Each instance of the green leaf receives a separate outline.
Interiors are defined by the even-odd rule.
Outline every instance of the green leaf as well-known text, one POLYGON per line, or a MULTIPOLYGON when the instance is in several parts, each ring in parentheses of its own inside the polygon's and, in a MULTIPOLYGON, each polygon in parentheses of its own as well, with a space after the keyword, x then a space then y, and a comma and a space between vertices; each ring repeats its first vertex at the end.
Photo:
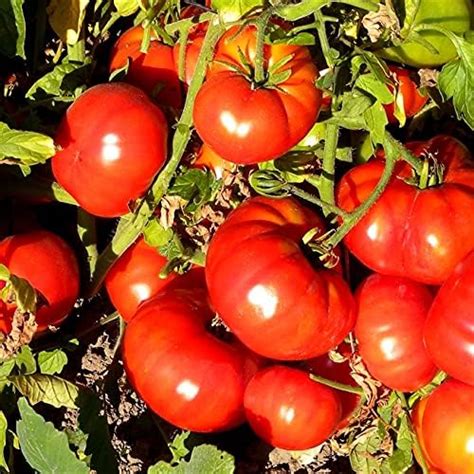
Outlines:
POLYGON ((53 139, 45 135, 36 132, 22 131, 11 129, 4 123, 0 121, 0 164, 2 160, 9 162, 13 162, 27 167, 45 162, 55 154, 55 148, 53 139))
POLYGON ((381 103, 377 101, 377 102, 367 109, 364 113, 364 118, 366 122, 372 141, 374 145, 383 143, 385 139, 385 128, 388 123, 387 117, 383 107, 381 103))
POLYGON ((188 439, 190 435, 190 431, 183 431, 175 436, 173 440, 169 445, 169 448, 172 453, 173 457, 172 463, 174 462, 178 462, 189 454, 189 449, 185 445, 185 443, 188 439))
POLYGON ((0 0, 0 53, 8 57, 12 58, 16 56, 26 59, 24 46, 26 35, 26 25, 23 10, 23 6, 24 0, 0 0))
POLYGON ((389 89, 386 84, 381 82, 377 76, 373 74, 365 74, 358 77, 355 83, 355 86, 371 95, 376 99, 383 104, 388 104, 393 102, 394 98, 392 93, 389 89))
POLYGON ((212 0, 212 8, 218 11, 218 12, 221 17, 226 22, 230 22, 235 21, 239 19, 244 15, 253 9, 260 6, 264 4, 264 0, 212 0))
POLYGON ((155 248, 161 247, 167 244, 173 237, 173 230, 170 228, 167 229, 162 226, 158 220, 154 219, 149 222, 143 231, 145 242, 149 245, 155 248))
POLYGON ((460 57, 446 64, 441 71, 438 78, 438 86, 445 100, 452 98, 454 107, 458 118, 463 120, 468 124, 471 129, 474 129, 474 45, 463 39, 451 33, 449 36, 453 42, 460 57))
POLYGON ((385 437, 380 434, 378 430, 374 430, 369 432, 361 439, 359 441, 351 452, 349 457, 352 469, 359 474, 377 474, 381 473, 380 466, 380 462, 377 458, 376 454, 379 450, 385 437))
POLYGON ((79 394, 79 390, 75 385, 68 381, 57 376, 51 375, 34 374, 30 375, 9 376, 8 380, 12 382, 19 392, 26 397, 33 405, 40 402, 46 403, 57 408, 62 407, 73 408, 77 408, 76 401, 79 394))
POLYGON ((175 465, 161 461, 148 469, 148 474, 200 474, 204 473, 209 474, 232 474, 235 469, 234 457, 223 451, 218 450, 214 445, 200 445, 193 449, 190 460, 188 461, 181 461, 179 464, 175 465))
POLYGON ((139 4, 138 0, 114 0, 114 5, 119 15, 125 17, 125 16, 129 16, 136 12, 139 8, 139 4))
POLYGON ((57 473, 85 474, 89 473, 89 467, 83 462, 79 461, 69 447, 67 437, 65 433, 57 430, 51 422, 47 422, 31 408, 25 399, 21 398, 18 402, 18 407, 21 417, 17 424, 17 432, 22 453, 31 467, 40 473, 57 473))
POLYGON ((28 375, 32 374, 36 372, 36 361, 31 350, 30 346, 24 345, 20 350, 20 351, 14 358, 15 365, 17 366, 20 371, 22 375, 28 375))
POLYGON ((67 355, 62 350, 58 348, 51 351, 43 351, 39 353, 38 358, 38 362, 40 370, 42 374, 50 375, 59 374, 67 363, 68 361, 67 355))
POLYGON ((0 410, 0 467, 3 467, 8 473, 9 471, 8 465, 7 463, 4 454, 6 443, 6 436, 8 427, 8 423, 4 413, 0 410))
POLYGON ((85 16, 86 10, 89 0, 76 0, 71 2, 71 0, 51 0, 47 8, 49 22, 52 28, 62 41, 72 45, 77 43, 85 16))
POLYGON ((35 82, 26 93, 26 98, 33 100, 44 99, 49 97, 52 100, 63 102, 70 102, 76 99, 86 88, 86 81, 90 66, 90 62, 89 58, 85 63, 69 61, 66 57, 62 63, 55 66, 54 69, 47 73, 35 82))

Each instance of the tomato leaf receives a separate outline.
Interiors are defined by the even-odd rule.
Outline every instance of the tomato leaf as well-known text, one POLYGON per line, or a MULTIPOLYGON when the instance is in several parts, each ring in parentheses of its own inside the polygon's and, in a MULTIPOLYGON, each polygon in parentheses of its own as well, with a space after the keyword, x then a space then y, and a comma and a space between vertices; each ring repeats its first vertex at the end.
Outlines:
POLYGON ((377 455, 385 438, 385 435, 380 433, 378 429, 373 429, 368 431, 360 438, 355 446, 350 453, 350 461, 352 469, 357 473, 366 474, 377 474, 381 473, 380 462, 377 455))
POLYGON ((51 0, 47 8, 49 22, 52 28, 62 41, 69 44, 74 44, 78 41, 80 33, 85 16, 86 8, 90 0, 77 0, 72 2, 69 0, 51 0))
POLYGON ((139 7, 139 4, 138 0, 114 0, 114 5, 116 9, 120 16, 126 17, 131 15, 137 11, 139 7))
POLYGON ((454 44, 458 53, 459 57, 446 64, 441 71, 438 78, 438 86, 445 100, 452 98, 454 107, 458 118, 463 120, 468 124, 471 129, 474 129, 474 45, 463 39, 451 33, 449 37, 454 44))
POLYGON ((22 395, 28 398, 33 405, 40 402, 46 403, 57 408, 61 407, 76 408, 76 401, 80 390, 73 383, 54 375, 32 374, 26 375, 10 376, 8 379, 22 395))
POLYGON ((217 10, 219 14, 224 21, 229 22, 236 21, 251 10, 264 4, 264 0, 213 0, 211 5, 213 9, 217 10))
POLYGON ((9 471, 8 465, 7 463, 4 454, 6 443, 6 437, 8 425, 7 419, 2 411, 0 411, 0 467, 4 468, 8 473, 9 471))
POLYGON ((31 348, 26 345, 21 348, 19 352, 14 358, 14 362, 17 367, 22 375, 29 375, 35 373, 37 368, 36 361, 34 357, 31 348))
POLYGON ((26 175, 29 171, 29 167, 38 164, 44 163, 55 154, 55 148, 53 139, 47 136, 36 132, 22 131, 11 129, 4 123, 0 121, 0 163, 3 161, 17 163, 22 167, 22 170, 26 175))
POLYGON ((43 351, 39 353, 38 358, 38 362, 41 374, 50 375, 59 374, 63 369, 67 363, 68 359, 66 353, 59 349, 55 349, 51 351, 43 351))
POLYGON ((18 407, 21 417, 17 424, 17 432, 20 443, 21 450, 26 460, 32 468, 41 473, 61 472, 79 474, 85 474, 89 473, 89 467, 83 462, 78 460, 74 453, 70 450, 66 434, 56 429, 51 422, 46 422, 43 417, 36 413, 29 405, 25 399, 21 398, 18 402, 18 407))
POLYGON ((382 104, 378 101, 367 109, 364 113, 364 118, 367 124, 368 128, 370 132, 371 139, 374 145, 383 143, 385 139, 385 128, 388 123, 388 120, 382 104))
POLYGON ((26 25, 23 10, 23 6, 24 0, 0 0, 0 53, 8 57, 12 58, 16 56, 26 59, 24 46, 26 35, 26 25))
POLYGON ((386 104, 393 102, 394 98, 392 94, 386 84, 380 81, 380 80, 376 75, 371 73, 372 74, 365 74, 358 77, 355 83, 355 86, 371 95, 381 103, 386 104))

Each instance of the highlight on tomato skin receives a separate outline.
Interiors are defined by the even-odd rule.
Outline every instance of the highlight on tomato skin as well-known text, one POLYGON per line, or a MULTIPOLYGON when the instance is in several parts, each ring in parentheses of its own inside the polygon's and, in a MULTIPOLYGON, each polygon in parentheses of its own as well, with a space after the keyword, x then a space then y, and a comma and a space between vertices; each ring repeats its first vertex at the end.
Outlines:
POLYGON ((257 435, 272 446, 288 450, 303 450, 312 448, 322 443, 334 433, 341 419, 341 404, 335 390, 311 380, 307 372, 281 365, 274 365, 259 371, 249 382, 245 391, 244 403, 246 416, 250 425, 257 435))
MULTIPOLYGON (((0 243, 0 263, 6 266, 12 274, 28 281, 33 288, 39 292, 46 301, 38 306, 35 318, 38 325, 37 332, 45 332, 49 326, 56 326, 62 323, 72 309, 78 297, 80 280, 78 262, 72 249, 62 238, 46 230, 36 230, 4 238, 0 243)), ((12 319, 15 306, 0 301, 0 332, 10 332, 12 319)))

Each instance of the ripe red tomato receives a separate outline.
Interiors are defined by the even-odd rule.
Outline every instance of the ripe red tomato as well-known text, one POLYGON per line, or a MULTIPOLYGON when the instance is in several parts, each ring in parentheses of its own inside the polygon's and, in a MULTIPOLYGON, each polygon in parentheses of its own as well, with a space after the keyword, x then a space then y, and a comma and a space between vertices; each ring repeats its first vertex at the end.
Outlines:
POLYGON ((167 152, 167 123, 161 110, 150 101, 143 92, 132 86, 121 83, 95 85, 79 97, 67 111, 60 124, 56 137, 56 142, 61 148, 52 159, 52 167, 55 178, 78 202, 89 213, 103 217, 116 217, 126 214, 129 210, 129 204, 143 195, 166 160, 167 152))
POLYGON ((184 275, 180 276, 172 271, 164 280, 158 276, 167 263, 167 259, 154 248, 148 245, 142 237, 118 259, 107 274, 105 281, 107 292, 114 306, 126 321, 130 321, 141 303, 154 297, 166 288, 174 287, 205 288, 204 273, 203 268, 194 268, 184 275))
POLYGON ((236 166, 232 163, 223 159, 217 154, 208 146, 205 144, 203 144, 198 153, 197 158, 194 162, 192 166, 198 168, 206 168, 212 170, 216 177, 220 179, 224 176, 225 172, 232 171, 236 166))
POLYGON ((112 50, 109 68, 110 73, 123 67, 130 61, 128 71, 126 75, 126 82, 138 87, 152 97, 156 98, 157 103, 176 109, 182 108, 182 96, 181 85, 176 71, 173 54, 173 48, 163 43, 153 34, 146 54, 140 51, 144 33, 142 26, 135 26, 121 35, 115 44, 112 50))
MULTIPOLYGON (((306 361, 305 363, 315 375, 321 376, 330 380, 354 387, 359 387, 351 375, 351 369, 348 360, 341 362, 336 362, 331 359, 327 353, 323 355, 306 361)), ((338 390, 337 394, 341 404, 341 420, 337 428, 340 429, 346 427, 357 409, 361 401, 361 397, 359 395, 338 390)), ((342 343, 338 348, 338 352, 343 354, 346 357, 350 357, 351 349, 348 344, 342 343)))
POLYGON ((393 86, 389 86, 395 97, 394 103, 385 105, 384 107, 387 114, 387 117, 390 123, 397 123, 398 121, 394 114, 395 108, 395 100, 399 105, 406 118, 412 117, 421 110, 428 100, 428 96, 421 94, 416 83, 411 77, 411 71, 401 67, 389 66, 390 72, 395 83, 395 89, 393 86))
POLYGON ((258 197, 246 201, 230 214, 211 240, 206 263, 206 278, 213 307, 240 340, 254 351, 266 357, 283 360, 301 360, 323 354, 340 343, 353 327, 355 318, 353 298, 347 285, 337 271, 314 268, 300 249, 300 241, 305 232, 317 226, 323 232, 324 224, 321 218, 291 198, 279 199, 258 197))
POLYGON ((270 87, 271 75, 265 84, 256 84, 254 79, 250 79, 234 69, 244 70, 241 53, 248 63, 255 67, 256 29, 253 25, 242 28, 236 26, 226 32, 217 46, 214 61, 210 66, 206 81, 198 93, 194 106, 194 124, 199 135, 219 156, 234 163, 250 164, 266 161, 279 157, 299 142, 307 133, 316 120, 320 108, 321 98, 321 91, 315 88, 314 84, 318 74, 308 49, 300 46, 280 44, 265 45, 264 57, 266 66, 270 69, 282 59, 288 57, 289 61, 273 72, 278 74, 289 72, 289 77, 282 78, 277 87, 270 87))
POLYGON ((220 340, 206 330, 206 325, 212 317, 211 311, 205 308, 205 292, 179 290, 175 289, 162 294, 143 304, 125 330, 123 349, 124 362, 129 380, 149 407, 167 421, 183 429, 201 432, 211 432, 229 429, 241 424, 245 419, 243 407, 243 397, 246 384, 259 368, 261 360, 237 343, 227 343, 220 340))
POLYGON ((314 447, 322 443, 334 433, 341 418, 341 406, 337 395, 333 389, 313 381, 309 378, 309 374, 304 371, 284 366, 277 365, 259 371, 249 382, 245 391, 244 403, 247 420, 254 431, 265 441, 275 447, 291 450, 302 450, 314 447))
MULTIPOLYGON (((39 302, 43 297, 46 304, 40 304, 37 309, 36 320, 40 332, 46 330, 49 325, 58 326, 66 317, 73 307, 79 292, 79 272, 77 260, 72 250, 64 240, 49 231, 41 230, 31 232, 8 237, 0 242, 0 263, 6 266, 12 274, 27 280, 33 288, 40 293, 39 302)), ((0 308, 0 332, 10 332, 12 318, 15 306, 2 304, 0 308)))
POLYGON ((433 297, 431 290, 425 286, 405 278, 385 276, 374 273, 362 283, 355 296, 358 308, 355 332, 359 345, 359 351, 371 374, 391 389, 407 392, 415 391, 430 382, 436 373, 437 369, 428 354, 423 343, 423 328, 433 297))
POLYGON ((438 292, 427 318, 424 331, 426 347, 433 360, 440 369, 446 372, 451 376, 468 384, 474 385, 474 252, 471 252, 457 267, 438 292))
MULTIPOLYGON (((437 186, 421 189, 401 179, 409 176, 409 166, 401 162, 382 196, 345 238, 345 243, 351 252, 369 268, 383 274, 407 277, 426 284, 441 284, 449 275, 457 263, 474 248, 474 164, 467 149, 454 138, 441 135, 423 143, 417 142, 410 145, 416 156, 432 155, 445 167, 444 182, 437 186)), ((366 163, 352 168, 342 179, 338 186, 337 201, 340 207, 347 211, 352 211, 368 198, 381 176, 384 165, 382 159, 373 159, 366 163)))
POLYGON ((454 379, 447 379, 428 397, 422 419, 421 435, 424 441, 424 445, 430 461, 439 469, 448 474, 473 474, 474 467, 474 387, 454 379))

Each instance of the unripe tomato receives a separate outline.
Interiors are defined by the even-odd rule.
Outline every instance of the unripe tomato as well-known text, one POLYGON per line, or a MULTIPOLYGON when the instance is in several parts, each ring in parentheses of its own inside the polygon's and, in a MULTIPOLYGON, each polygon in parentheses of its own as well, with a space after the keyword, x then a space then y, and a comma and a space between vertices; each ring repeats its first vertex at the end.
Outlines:
POLYGON ((129 380, 148 406, 161 417, 180 428, 201 432, 213 432, 232 428, 244 422, 243 398, 245 386, 258 369, 262 361, 238 343, 223 342, 207 331, 206 326, 212 317, 211 311, 206 307, 204 290, 175 290, 164 293, 141 305, 135 316, 126 327, 123 348, 123 358, 129 380))
POLYGON ((164 116, 160 109, 150 101, 142 91, 130 85, 121 83, 95 85, 81 95, 67 111, 61 122, 56 135, 56 141, 60 148, 52 160, 52 167, 55 178, 78 202, 85 210, 94 215, 104 217, 115 217, 127 214, 130 203, 142 196, 166 160, 168 127, 164 116))
POLYGON ((471 252, 457 267, 440 289, 434 301, 425 324, 424 333, 425 343, 429 353, 436 365, 451 376, 468 384, 474 385, 474 252, 471 252))
POLYGON ((423 329, 428 312, 434 296, 428 287, 405 278, 384 276, 374 273, 363 282, 356 293, 357 315, 355 334, 359 343, 359 351, 371 374, 391 389, 407 392, 415 391, 431 381, 437 370, 426 350, 423 341, 423 329))
POLYGON ((140 88, 150 96, 155 97, 158 104, 178 109, 182 106, 182 96, 181 85, 175 67, 172 47, 164 44, 153 34, 146 54, 140 51, 144 33, 143 26, 135 26, 121 35, 112 49, 109 70, 111 72, 122 68, 130 61, 125 81, 140 88))
MULTIPOLYGON (((72 250, 66 242, 58 236, 48 231, 42 230, 35 231, 8 237, 0 242, 0 263, 6 266, 12 274, 27 280, 33 288, 40 293, 39 302, 43 297, 46 301, 44 305, 38 305, 36 316, 39 332, 46 330, 50 325, 55 326, 60 324, 67 316, 73 307, 79 292, 79 272, 77 260, 72 250)), ((15 307, 11 305, 0 304, 0 331, 8 333, 11 329, 11 320, 15 307)))
POLYGON ((454 379, 448 379, 432 392, 428 397, 423 415, 421 434, 429 460, 439 469, 446 474, 473 474, 474 468, 474 387, 454 379))
POLYGON ((300 248, 300 240, 309 229, 316 228, 324 233, 324 222, 320 217, 290 198, 276 199, 257 197, 246 201, 230 214, 211 240, 206 260, 206 277, 211 301, 218 314, 242 342, 255 352, 269 358, 284 360, 303 360, 323 354, 340 343, 353 327, 355 320, 353 296, 338 271, 313 267, 300 248))
POLYGON ((166 278, 160 278, 159 275, 169 261, 156 250, 146 243, 143 236, 115 262, 107 275, 105 281, 107 292, 115 308, 126 321, 130 321, 141 303, 154 297, 166 288, 174 287, 189 288, 205 288, 204 268, 194 268, 185 274, 181 276, 174 272, 170 272, 166 278))
POLYGON ((244 403, 247 420, 254 431, 265 441, 275 447, 290 450, 302 450, 314 447, 322 443, 332 435, 341 419, 341 406, 337 395, 333 389, 313 381, 309 378, 309 374, 304 371, 280 365, 276 365, 259 371, 250 381, 245 391, 244 403))
POLYGON ((278 157, 287 152, 305 136, 315 122, 320 109, 321 91, 315 87, 318 71, 307 48, 301 46, 282 44, 266 44, 264 48, 264 63, 269 70, 284 58, 291 58, 285 64, 272 71, 264 84, 256 84, 256 79, 247 77, 241 54, 245 55, 245 62, 255 67, 256 45, 256 28, 252 26, 238 27, 229 28, 218 43, 214 59, 208 71, 206 81, 198 93, 193 109, 194 123, 199 136, 221 157, 234 163, 251 164, 270 160, 278 157), (235 68, 243 72, 236 72, 235 68))

